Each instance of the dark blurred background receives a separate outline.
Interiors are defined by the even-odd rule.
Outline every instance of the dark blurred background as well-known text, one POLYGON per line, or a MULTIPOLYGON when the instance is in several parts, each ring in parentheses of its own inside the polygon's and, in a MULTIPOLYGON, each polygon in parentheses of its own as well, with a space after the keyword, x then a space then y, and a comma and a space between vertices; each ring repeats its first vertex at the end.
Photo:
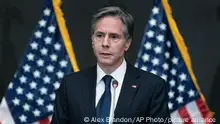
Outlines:
MULTIPOLYGON (((198 80, 199 85, 206 99, 206 100, 212 111, 216 113, 217 120, 219 119, 220 109, 220 104, 218 94, 220 94, 220 0, 169 0, 172 8, 173 15, 176 21, 180 31, 188 47, 188 50, 191 57, 194 72, 198 80)), ((92 14, 99 8, 109 5, 116 5, 122 7, 128 11, 133 15, 135 22, 135 30, 133 42, 126 56, 130 63, 134 64, 136 59, 138 50, 140 46, 140 42, 142 38, 145 28, 147 22, 153 6, 153 0, 96 0, 63 0, 63 9, 68 28, 76 55, 76 56, 80 69, 84 69, 92 65, 96 62, 92 52, 90 36, 90 22, 92 14)), ((37 23, 41 16, 44 0, 0 0, 0 98, 2 97, 17 68, 21 58, 37 23)))

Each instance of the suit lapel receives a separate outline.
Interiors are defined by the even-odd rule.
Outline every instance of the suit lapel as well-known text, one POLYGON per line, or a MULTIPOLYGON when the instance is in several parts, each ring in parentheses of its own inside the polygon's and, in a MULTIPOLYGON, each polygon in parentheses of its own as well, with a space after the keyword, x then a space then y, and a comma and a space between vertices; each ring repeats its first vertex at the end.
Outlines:
POLYGON ((139 84, 140 83, 135 80, 139 77, 137 69, 128 63, 127 64, 127 68, 123 83, 120 94, 118 100, 117 105, 115 111, 115 117, 119 116, 121 113, 121 112, 123 113, 124 111, 128 110, 136 94, 137 89, 138 89, 139 84))
POLYGON ((86 113, 87 116, 87 114, 91 116, 91 117, 95 117, 96 116, 95 111, 95 105, 96 89, 96 79, 97 77, 96 66, 93 66, 92 68, 87 71, 86 71, 85 75, 87 79, 87 82, 85 84, 85 88, 83 88, 84 90, 82 92, 83 97, 84 101, 84 106, 85 104, 84 108, 86 109, 84 109, 86 113))

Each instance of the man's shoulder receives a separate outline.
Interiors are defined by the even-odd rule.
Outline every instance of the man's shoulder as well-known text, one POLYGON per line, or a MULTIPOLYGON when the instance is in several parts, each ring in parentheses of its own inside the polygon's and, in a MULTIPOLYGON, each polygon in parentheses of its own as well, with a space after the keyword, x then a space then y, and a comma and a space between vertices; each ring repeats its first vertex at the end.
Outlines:
POLYGON ((143 69, 138 68, 133 65, 129 64, 129 67, 130 65, 133 69, 134 70, 143 78, 148 78, 156 80, 164 80, 159 76, 157 75, 147 71, 141 70, 143 69))
POLYGON ((150 72, 139 69, 138 69, 140 73, 140 74, 143 78, 147 78, 149 80, 160 81, 164 81, 164 79, 163 79, 159 76, 150 72))
POLYGON ((150 85, 151 84, 156 85, 158 83, 165 82, 165 80, 159 76, 150 72, 142 70, 143 69, 137 68, 136 67, 130 64, 130 66, 132 66, 132 67, 136 72, 137 73, 138 73, 140 80, 145 82, 145 84, 150 85))
POLYGON ((71 80, 75 80, 84 79, 86 75, 88 75, 94 72, 95 70, 95 66, 91 66, 93 67, 89 67, 85 69, 75 72, 70 72, 72 73, 67 74, 64 76, 64 80, 68 80, 66 81, 71 80))

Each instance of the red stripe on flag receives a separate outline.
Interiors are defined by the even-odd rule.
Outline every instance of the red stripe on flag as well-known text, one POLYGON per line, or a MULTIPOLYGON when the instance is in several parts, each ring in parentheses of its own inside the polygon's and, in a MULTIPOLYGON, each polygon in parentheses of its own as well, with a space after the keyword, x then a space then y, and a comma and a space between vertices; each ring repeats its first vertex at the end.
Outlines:
POLYGON ((193 124, 190 116, 185 106, 182 107, 178 110, 179 114, 183 120, 184 122, 184 124, 193 124), (187 119, 187 120, 186 121, 186 119, 187 119))
POLYGON ((50 124, 50 122, 49 118, 46 118, 41 120, 40 119, 39 124, 50 124))
POLYGON ((212 118, 211 113, 208 108, 207 106, 201 98, 198 98, 196 101, 196 103, 198 107, 203 118, 203 119, 207 119, 205 121, 206 124, 212 124, 212 118))

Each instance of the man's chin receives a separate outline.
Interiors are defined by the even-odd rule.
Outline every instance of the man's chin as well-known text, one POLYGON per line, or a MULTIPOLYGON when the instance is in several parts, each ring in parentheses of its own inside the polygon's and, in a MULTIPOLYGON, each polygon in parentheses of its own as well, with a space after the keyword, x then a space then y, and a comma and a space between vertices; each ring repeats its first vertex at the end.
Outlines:
POLYGON ((102 60, 98 61, 98 64, 102 66, 112 66, 113 64, 113 62, 109 60, 102 60))

